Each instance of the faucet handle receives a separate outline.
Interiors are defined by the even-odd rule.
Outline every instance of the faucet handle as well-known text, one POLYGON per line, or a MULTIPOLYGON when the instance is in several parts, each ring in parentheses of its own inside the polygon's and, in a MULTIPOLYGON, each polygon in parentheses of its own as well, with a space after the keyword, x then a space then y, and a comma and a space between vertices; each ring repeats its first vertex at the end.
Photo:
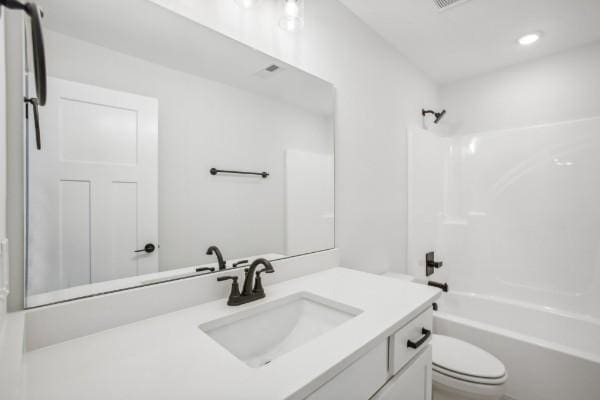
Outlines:
POLYGON ((236 299, 240 297, 240 292, 238 282, 238 277, 236 276, 221 276, 216 279, 220 282, 224 281, 231 280, 233 281, 230 294, 228 300, 228 304, 230 305, 234 304, 236 299))
POLYGON ((233 280, 235 285, 236 282, 237 284, 238 277, 236 276, 221 276, 217 278, 217 281, 222 282, 220 281, 233 280))
POLYGON ((262 284, 262 280, 260 275, 261 273, 266 271, 266 269, 262 269, 264 270, 257 271, 256 274, 256 278, 254 284, 253 293, 260 296, 264 296, 265 292, 262 284))
POLYGON ((246 264, 248 264, 249 261, 247 260, 240 260, 240 261, 233 263, 232 268, 236 268, 241 265, 246 264))
POLYGON ((262 283, 261 274, 266 272, 267 273, 273 273, 274 271, 273 269, 265 268, 262 269, 257 271, 256 270, 256 274, 255 285, 253 289, 253 293, 264 296, 265 292, 262 283))

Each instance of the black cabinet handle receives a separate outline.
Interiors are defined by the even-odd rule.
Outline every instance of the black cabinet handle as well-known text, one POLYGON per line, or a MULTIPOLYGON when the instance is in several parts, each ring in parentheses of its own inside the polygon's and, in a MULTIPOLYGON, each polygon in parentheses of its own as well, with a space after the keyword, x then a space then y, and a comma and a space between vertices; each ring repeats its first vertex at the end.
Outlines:
POLYGON ((431 335, 431 331, 425 328, 422 328, 422 331, 423 337, 416 342, 410 341, 412 340, 408 340, 407 345, 408 348, 417 349, 427 341, 431 335))
POLYGON ((154 252, 156 250, 156 246, 154 244, 150 243, 148 244, 146 244, 143 249, 136 250, 133 252, 138 253, 145 252, 149 254, 154 252))

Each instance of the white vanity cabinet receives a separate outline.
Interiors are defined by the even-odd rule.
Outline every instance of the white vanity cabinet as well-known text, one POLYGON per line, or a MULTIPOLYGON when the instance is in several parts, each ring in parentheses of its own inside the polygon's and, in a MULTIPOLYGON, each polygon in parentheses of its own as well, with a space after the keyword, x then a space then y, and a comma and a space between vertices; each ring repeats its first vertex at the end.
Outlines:
POLYGON ((431 400, 432 374, 432 357, 431 348, 429 344, 432 325, 432 312, 429 308, 384 340, 377 346, 306 398, 308 400, 431 400), (418 348, 411 348, 407 345, 410 340, 418 348))
POLYGON ((388 367, 388 344, 386 339, 375 348, 355 362, 309 396, 306 400, 364 400, 368 399, 384 385, 389 378, 388 367))
POLYGON ((428 345, 423 351, 402 370, 395 375, 371 399, 374 400, 431 400, 432 386, 432 360, 431 362, 432 353, 431 346, 428 345))

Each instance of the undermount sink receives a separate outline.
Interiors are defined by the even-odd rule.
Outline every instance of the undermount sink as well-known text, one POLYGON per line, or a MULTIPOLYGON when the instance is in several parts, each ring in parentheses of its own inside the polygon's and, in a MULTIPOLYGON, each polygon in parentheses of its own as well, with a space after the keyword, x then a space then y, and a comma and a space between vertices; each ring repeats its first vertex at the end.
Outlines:
POLYGON ((361 313, 363 311, 304 291, 281 299, 270 302, 256 308, 202 324, 199 328, 235 356, 252 368, 264 366, 280 356, 303 345, 321 335, 335 328, 361 313))

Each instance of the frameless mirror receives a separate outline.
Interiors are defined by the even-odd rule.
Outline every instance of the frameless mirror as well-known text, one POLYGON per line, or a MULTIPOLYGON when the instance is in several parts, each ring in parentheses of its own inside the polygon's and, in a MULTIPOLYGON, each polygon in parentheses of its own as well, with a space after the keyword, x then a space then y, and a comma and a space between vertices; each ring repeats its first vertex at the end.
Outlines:
MULTIPOLYGON (((148 1, 93 0, 78 3, 70 0, 39 0, 44 12, 44 31, 47 71, 47 105, 39 109, 41 149, 36 146, 33 121, 27 120, 26 159, 26 252, 27 280, 26 307, 30 307, 206 273, 219 268, 215 254, 207 254, 208 247, 217 246, 223 254, 227 268, 240 267, 259 257, 278 259, 334 248, 334 90, 332 85, 148 1)), ((25 71, 26 83, 32 75, 25 71)))

